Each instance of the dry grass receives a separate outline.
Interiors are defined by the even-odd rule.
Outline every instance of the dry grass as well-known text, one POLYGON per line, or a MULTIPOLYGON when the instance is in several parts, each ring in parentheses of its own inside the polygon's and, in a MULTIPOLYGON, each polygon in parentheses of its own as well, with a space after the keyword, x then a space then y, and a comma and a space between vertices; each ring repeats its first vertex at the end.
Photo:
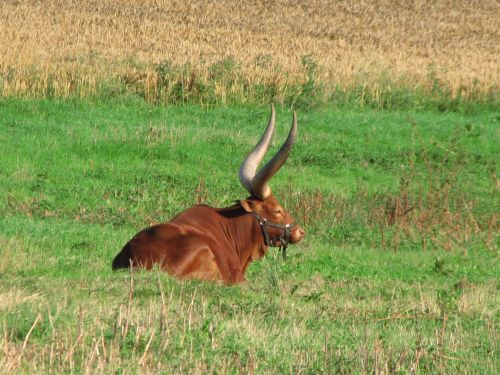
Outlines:
POLYGON ((0 89, 4 95, 29 95, 63 97, 73 95, 85 97, 102 91, 106 83, 118 81, 133 88, 151 100, 157 100, 177 82, 164 82, 165 69, 171 71, 173 67, 184 67, 176 73, 186 89, 211 81, 214 85, 214 94, 220 99, 239 91, 243 92, 248 85, 262 85, 273 88, 276 100, 283 100, 288 86, 307 80, 307 66, 311 61, 318 66, 315 79, 323 84, 347 90, 354 87, 367 89, 372 96, 381 95, 394 86, 423 89, 430 93, 438 84, 454 96, 479 98, 497 92, 500 80, 500 6, 496 0, 476 1, 320 1, 300 2, 278 1, 247 4, 229 0, 217 1, 121 0, 86 1, 58 0, 4 0, 0 4, 0 89), (220 82, 217 75, 225 68, 221 61, 230 61, 231 65, 220 82))
MULTIPOLYGON (((500 232, 499 212, 481 209, 482 202, 475 195, 468 192, 461 185, 458 177, 463 171, 459 159, 451 162, 446 166, 433 163, 423 153, 419 162, 424 164, 426 169, 416 170, 415 165, 415 155, 411 155, 406 165, 401 163, 402 170, 399 183, 399 192, 369 193, 363 189, 348 197, 340 196, 331 193, 325 194, 319 190, 295 192, 291 184, 284 193, 279 194, 281 200, 295 215, 298 221, 310 229, 310 233, 331 239, 345 245, 354 243, 374 249, 381 249, 398 253, 400 248, 412 248, 424 251, 443 249, 449 252, 461 252, 466 255, 468 250, 478 246, 483 247, 495 254, 498 250, 497 238, 500 232), (368 230, 362 234, 358 231, 360 227, 368 230), (352 236, 353 232, 358 232, 359 236, 352 236)), ((490 187, 492 192, 491 201, 495 202, 497 179, 493 175, 490 187)))
POLYGON ((466 286, 452 297, 453 309, 443 307, 443 297, 436 293, 396 282, 373 283, 331 282, 320 277, 291 285, 282 280, 281 289, 267 292, 265 301, 256 299, 251 286, 244 286, 235 295, 229 289, 218 291, 208 285, 188 283, 183 286, 154 273, 132 275, 128 278, 79 282, 59 281, 59 294, 50 293, 54 284, 42 282, 37 286, 44 294, 33 294, 17 288, 0 296, 13 301, 3 309, 3 330, 0 340, 0 372, 14 372, 141 373, 297 373, 302 371, 320 373, 380 373, 413 372, 419 369, 424 373, 453 373, 462 365, 464 372, 476 372, 479 366, 487 373, 493 373, 495 366, 494 354, 498 341, 497 296, 494 283, 466 286), (486 353, 473 350, 478 344, 492 350, 486 353), (388 283, 393 294, 383 292, 388 283), (22 320, 14 324, 13 318, 22 315, 22 320), (478 317, 480 322, 469 328, 478 317), (360 298, 353 303, 353 295, 360 298))

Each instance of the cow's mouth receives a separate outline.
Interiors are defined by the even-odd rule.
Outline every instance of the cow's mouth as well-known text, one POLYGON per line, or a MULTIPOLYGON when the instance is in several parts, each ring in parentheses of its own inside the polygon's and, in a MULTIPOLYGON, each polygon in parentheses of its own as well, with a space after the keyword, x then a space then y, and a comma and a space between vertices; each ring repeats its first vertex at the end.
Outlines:
POLYGON ((292 231, 290 238, 290 243, 293 244, 297 243, 301 241, 302 241, 305 236, 305 232, 302 228, 298 227, 292 231))

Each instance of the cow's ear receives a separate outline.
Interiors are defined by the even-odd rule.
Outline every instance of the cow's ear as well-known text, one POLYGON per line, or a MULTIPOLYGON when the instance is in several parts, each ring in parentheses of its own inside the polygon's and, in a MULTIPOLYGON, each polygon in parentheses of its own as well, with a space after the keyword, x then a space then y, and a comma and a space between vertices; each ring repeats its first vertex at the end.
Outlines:
POLYGON ((240 200, 239 202, 241 206, 245 211, 249 213, 254 212, 254 201, 250 200, 249 200, 243 199, 245 200, 240 200))

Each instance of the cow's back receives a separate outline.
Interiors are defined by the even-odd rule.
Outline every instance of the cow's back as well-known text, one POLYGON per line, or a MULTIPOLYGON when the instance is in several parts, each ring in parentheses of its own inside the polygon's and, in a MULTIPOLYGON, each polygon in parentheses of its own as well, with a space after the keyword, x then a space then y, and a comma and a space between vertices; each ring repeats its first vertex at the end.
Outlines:
MULTIPOLYGON (((245 212, 239 207, 217 209, 203 205, 196 205, 182 212, 167 223, 155 225, 140 231, 126 244, 115 258, 112 264, 113 269, 127 268, 131 266, 150 269, 156 264, 171 274, 181 278, 193 278, 211 280, 221 280, 228 283, 242 282, 244 280, 242 263, 234 243, 235 228, 241 226, 235 223, 241 221, 240 216, 245 212), (228 225, 228 221, 233 222, 233 226, 228 225)), ((245 231, 240 228, 235 238, 243 239, 240 234, 245 231)), ((244 240, 242 244, 247 244, 253 242, 244 240)), ((252 218, 246 219, 252 221, 252 218)))
POLYGON ((158 264, 163 268, 177 274, 183 263, 194 261, 193 257, 201 252, 206 252, 206 249, 220 248, 218 242, 217 230, 220 226, 218 222, 218 215, 214 209, 208 206, 198 205, 190 208, 176 216, 170 222, 152 226, 137 233, 122 249, 112 262, 112 269, 127 268, 131 265, 148 269, 152 268, 153 264, 158 264))

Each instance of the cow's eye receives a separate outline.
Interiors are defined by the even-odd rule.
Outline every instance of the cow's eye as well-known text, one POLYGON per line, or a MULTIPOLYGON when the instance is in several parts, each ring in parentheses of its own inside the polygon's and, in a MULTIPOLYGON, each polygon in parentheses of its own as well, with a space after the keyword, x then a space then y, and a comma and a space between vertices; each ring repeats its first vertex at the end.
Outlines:
POLYGON ((275 214, 282 214, 282 210, 278 209, 276 211, 275 209, 275 214))

